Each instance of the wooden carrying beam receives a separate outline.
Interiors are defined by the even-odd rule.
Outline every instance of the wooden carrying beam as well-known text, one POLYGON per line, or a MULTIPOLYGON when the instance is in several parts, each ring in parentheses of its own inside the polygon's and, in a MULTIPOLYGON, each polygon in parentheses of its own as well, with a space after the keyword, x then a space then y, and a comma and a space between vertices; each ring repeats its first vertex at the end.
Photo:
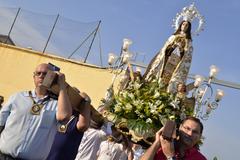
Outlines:
MULTIPOLYGON (((52 92, 53 94, 58 95, 60 90, 58 85, 57 82, 58 74, 53 71, 48 71, 48 72, 43 81, 43 83, 42 85, 48 88, 48 90, 52 92)), ((83 99, 84 101, 83 97, 80 96, 79 93, 68 84, 67 85, 67 93, 69 97, 71 104, 74 109, 78 111, 80 110, 79 107, 82 101, 83 99)))
MULTIPOLYGON (((58 85, 57 82, 58 74, 53 71, 50 70, 46 75, 43 81, 43 83, 42 85, 48 88, 49 91, 58 96, 60 90, 58 85)), ((84 99, 75 89, 68 84, 67 85, 67 93, 68 95, 72 106, 75 110, 80 112, 81 108, 81 103, 84 99)), ((91 116, 94 121, 96 121, 102 119, 102 115, 91 105, 90 104, 91 116)))

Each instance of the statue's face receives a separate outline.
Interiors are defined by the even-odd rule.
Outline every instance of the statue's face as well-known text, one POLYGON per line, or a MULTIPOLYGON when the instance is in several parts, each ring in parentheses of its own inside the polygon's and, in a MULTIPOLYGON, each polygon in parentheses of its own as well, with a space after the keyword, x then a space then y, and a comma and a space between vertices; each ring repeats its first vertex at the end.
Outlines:
POLYGON ((177 91, 182 93, 186 92, 186 85, 185 85, 181 83, 179 85, 178 83, 177 90, 177 91))
POLYGON ((188 22, 184 21, 181 26, 181 31, 186 32, 189 26, 188 22))

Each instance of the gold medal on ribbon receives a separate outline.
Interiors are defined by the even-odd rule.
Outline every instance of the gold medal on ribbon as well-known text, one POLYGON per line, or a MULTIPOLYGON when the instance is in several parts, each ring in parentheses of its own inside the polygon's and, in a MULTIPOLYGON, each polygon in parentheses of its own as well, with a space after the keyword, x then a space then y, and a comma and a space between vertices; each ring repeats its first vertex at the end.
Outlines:
POLYGON ((31 91, 27 92, 29 93, 29 97, 30 97, 33 103, 33 104, 30 111, 32 115, 40 115, 40 113, 44 105, 49 101, 50 97, 48 96, 43 99, 41 103, 39 103, 35 102, 32 96, 32 92, 31 91))
POLYGON ((60 124, 58 127, 58 131, 62 133, 65 133, 67 129, 67 125, 65 124, 60 124))
POLYGON ((41 110, 43 106, 42 104, 33 104, 33 106, 31 108, 31 113, 34 115, 39 115, 41 110))
POLYGON ((64 124, 58 123, 57 128, 58 132, 65 133, 67 132, 67 129, 69 124, 75 117, 76 116, 72 115, 68 122, 64 124))

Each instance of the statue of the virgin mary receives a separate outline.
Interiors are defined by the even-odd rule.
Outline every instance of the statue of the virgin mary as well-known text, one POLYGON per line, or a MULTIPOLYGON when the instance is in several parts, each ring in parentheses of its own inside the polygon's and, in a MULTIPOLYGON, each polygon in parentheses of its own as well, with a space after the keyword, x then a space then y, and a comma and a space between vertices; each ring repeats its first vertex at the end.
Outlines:
POLYGON ((202 30, 203 24, 203 18, 198 12, 194 4, 187 8, 183 8, 181 14, 178 14, 175 20, 175 26, 176 32, 171 36, 170 36, 162 48, 151 61, 147 68, 143 77, 146 82, 151 81, 156 78, 162 85, 164 85, 167 91, 173 93, 177 92, 177 85, 186 83, 188 73, 191 65, 193 48, 192 46, 191 29, 191 21, 195 18, 199 18, 199 26, 194 34, 198 34, 202 30), (180 22, 181 17, 182 21, 180 22))

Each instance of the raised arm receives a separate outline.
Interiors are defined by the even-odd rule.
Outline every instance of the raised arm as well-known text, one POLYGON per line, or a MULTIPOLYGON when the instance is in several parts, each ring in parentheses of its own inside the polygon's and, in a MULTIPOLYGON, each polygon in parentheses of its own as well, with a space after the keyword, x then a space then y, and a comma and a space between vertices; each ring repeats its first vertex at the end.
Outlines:
MULTIPOLYGON (((162 134, 163 128, 161 128, 156 134, 154 143, 152 145, 145 153, 141 158, 141 160, 153 160, 157 152, 160 148, 160 146, 162 150, 164 155, 168 158, 170 158, 174 157, 175 153, 175 150, 173 141, 170 141, 163 138, 162 134)), ((174 138, 176 135, 176 130, 174 133, 174 138)))
MULTIPOLYGON (((87 130, 90 124, 90 103, 89 101, 85 101, 80 105, 82 105, 81 108, 78 121, 77 125, 77 129, 81 132, 83 132, 87 130)), ((84 99, 88 99, 90 100, 89 96, 86 93, 82 92, 80 94, 84 99)))
POLYGON ((160 141, 160 137, 161 135, 162 129, 158 131, 155 136, 155 140, 154 142, 147 150, 143 155, 141 158, 141 160, 153 160, 156 153, 159 149, 161 145, 160 141))
POLYGON ((58 104, 57 108, 56 119, 59 121, 63 121, 67 120, 71 117, 72 113, 72 108, 67 92, 67 85, 65 81, 65 75, 61 73, 58 72, 58 84, 60 89, 58 99, 58 104))

